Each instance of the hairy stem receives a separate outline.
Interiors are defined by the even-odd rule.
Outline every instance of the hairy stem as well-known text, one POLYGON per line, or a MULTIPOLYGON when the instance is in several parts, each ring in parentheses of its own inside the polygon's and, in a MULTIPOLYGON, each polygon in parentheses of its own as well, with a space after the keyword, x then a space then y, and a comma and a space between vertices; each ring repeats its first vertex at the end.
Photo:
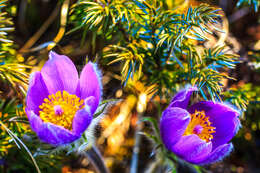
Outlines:
POLYGON ((105 164, 103 159, 97 147, 93 146, 92 145, 91 149, 89 149, 82 155, 86 156, 91 163, 94 167, 97 172, 100 173, 109 173, 109 171, 105 164))
MULTIPOLYGON (((137 172, 138 164, 138 158, 140 147, 141 135, 139 133, 141 130, 142 126, 141 125, 143 124, 139 123, 138 122, 137 127, 135 134, 135 144, 133 150, 132 160, 131 162, 130 173, 135 173, 137 172)), ((139 114, 138 112, 138 121, 141 116, 139 114)))
POLYGON ((138 99, 137 106, 137 110, 138 114, 137 115, 138 121, 135 133, 135 143, 133 151, 132 161, 131 162, 130 173, 136 173, 138 168, 138 158, 140 147, 141 138, 140 133, 142 129, 142 125, 144 125, 139 121, 143 115, 144 111, 145 113, 147 102, 147 94, 145 93, 140 93, 138 99))

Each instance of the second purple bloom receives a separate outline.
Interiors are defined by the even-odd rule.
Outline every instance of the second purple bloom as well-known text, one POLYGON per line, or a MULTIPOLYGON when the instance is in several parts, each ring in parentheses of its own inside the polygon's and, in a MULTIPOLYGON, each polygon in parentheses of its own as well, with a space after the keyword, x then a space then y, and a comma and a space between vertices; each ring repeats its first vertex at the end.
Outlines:
POLYGON ((163 112, 160 123, 160 131, 163 142, 167 149, 171 151, 184 160, 194 164, 209 164, 221 160, 231 152, 233 145, 229 142, 237 132, 240 126, 239 113, 230 107, 221 103, 217 103, 210 101, 202 101, 188 107, 190 98, 193 91, 198 89, 194 87, 189 87, 177 93, 166 110, 163 112))

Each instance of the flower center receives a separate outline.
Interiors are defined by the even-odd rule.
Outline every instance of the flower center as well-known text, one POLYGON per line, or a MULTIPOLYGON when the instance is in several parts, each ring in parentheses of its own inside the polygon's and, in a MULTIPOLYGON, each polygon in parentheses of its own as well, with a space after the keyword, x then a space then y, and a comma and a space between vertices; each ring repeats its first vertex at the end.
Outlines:
POLYGON ((193 133, 196 134, 201 134, 201 133, 203 129, 204 128, 200 125, 196 125, 193 130, 193 133))
POLYGON ((60 105, 56 105, 55 107, 54 105, 54 109, 55 115, 62 115, 63 114, 63 110, 61 106, 60 105))
POLYGON ((208 116, 206 116, 204 111, 195 111, 195 113, 191 114, 191 120, 187 127, 185 133, 184 131, 184 135, 189 135, 194 134, 198 135, 201 139, 206 141, 207 142, 208 142, 213 139, 213 137, 212 133, 215 133, 215 127, 212 127, 208 116))
POLYGON ((49 122, 63 127, 69 130, 72 130, 72 122, 76 112, 84 107, 84 101, 79 98, 75 95, 72 95, 65 91, 61 92, 62 91, 59 91, 55 94, 49 95, 48 98, 45 98, 43 103, 38 107, 42 110, 39 111, 39 115, 41 119, 45 122, 49 122))

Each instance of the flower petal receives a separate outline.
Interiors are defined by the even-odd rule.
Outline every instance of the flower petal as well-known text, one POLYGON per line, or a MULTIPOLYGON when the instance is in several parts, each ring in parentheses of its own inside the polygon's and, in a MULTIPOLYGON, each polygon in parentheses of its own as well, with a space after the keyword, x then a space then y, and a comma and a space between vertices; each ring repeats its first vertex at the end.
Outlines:
POLYGON ((228 156, 233 149, 233 147, 232 143, 228 144, 224 144, 220 146, 217 147, 214 151, 209 154, 209 156, 204 159, 204 160, 199 163, 197 163, 201 165, 208 164, 220 161, 221 160, 225 157, 228 156))
POLYGON ((195 110, 200 111, 205 111, 205 115, 209 116, 209 119, 212 124, 212 126, 216 128, 215 131, 216 131, 213 135, 212 143, 213 145, 213 150, 219 146, 226 143, 230 141, 237 132, 240 126, 241 126, 239 118, 239 113, 230 107, 221 103, 215 103, 211 101, 202 101, 191 106, 189 110, 190 114, 195 112, 195 110))
POLYGON ((50 94, 54 94, 58 91, 62 91, 64 90, 70 93, 70 94, 74 94, 76 90, 78 81, 78 73, 75 66, 71 60, 66 56, 62 55, 59 55, 52 51, 49 54, 49 60, 46 62, 41 71, 42 75, 47 87, 50 94))
POLYGON ((73 131, 74 133, 80 135, 85 131, 91 122, 92 118, 92 114, 90 108, 90 106, 86 104, 85 103, 85 107, 82 109, 78 111, 77 112, 73 120, 73 125, 72 123, 73 131))
POLYGON ((48 143, 54 146, 57 146, 73 142, 74 141, 80 137, 80 135, 73 134, 72 132, 60 126, 55 125, 51 123, 42 123, 42 126, 39 128, 37 133, 39 138, 44 142, 48 143))
POLYGON ((25 111, 28 112, 26 113, 30 115, 28 117, 30 124, 30 125, 32 129, 35 133, 37 133, 39 128, 41 127, 43 122, 42 122, 41 118, 37 115, 31 110, 29 111, 25 111))
MULTIPOLYGON (((31 110, 37 114, 38 114, 39 110, 39 107, 42 103, 44 99, 44 98, 48 97, 49 94, 47 88, 40 72, 36 72, 32 74, 29 82, 29 86, 26 99, 26 108, 29 110, 31 110)), ((30 116, 30 114, 27 114, 27 116, 30 116)))
POLYGON ((192 163, 196 163, 203 159, 209 155, 212 149, 212 143, 210 142, 207 143, 199 138, 197 135, 193 134, 192 135, 182 136, 178 142, 173 146, 172 151, 181 158, 187 161, 192 163))
POLYGON ((192 87, 190 86, 180 91, 176 94, 172 100, 170 105, 168 106, 171 107, 179 107, 185 109, 187 108, 190 98, 190 97, 193 92, 193 91, 197 91, 197 87, 192 87))
POLYGON ((85 99, 90 96, 95 96, 93 97, 97 100, 92 104, 91 109, 92 110, 96 110, 99 104, 102 90, 102 87, 100 73, 97 68, 96 66, 97 65, 90 62, 83 68, 83 69, 81 73, 79 82, 77 90, 77 94, 81 99, 85 99))
POLYGON ((181 137, 185 131, 190 120, 190 116, 188 112, 185 110, 181 108, 175 107, 168 107, 163 113, 160 122, 160 131, 161 137, 165 145, 168 150, 171 150, 174 145, 181 137))

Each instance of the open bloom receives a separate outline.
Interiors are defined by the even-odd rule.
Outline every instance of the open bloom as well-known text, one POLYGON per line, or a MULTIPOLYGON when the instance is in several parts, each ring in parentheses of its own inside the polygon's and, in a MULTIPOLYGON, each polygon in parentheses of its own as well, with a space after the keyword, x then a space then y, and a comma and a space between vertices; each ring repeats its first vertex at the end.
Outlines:
POLYGON ((192 105, 188 108, 189 99, 193 91, 198 89, 194 87, 189 87, 177 93, 166 110, 163 112, 160 123, 160 131, 163 142, 167 149, 171 151, 184 160, 194 164, 209 164, 221 160, 230 153, 233 147, 232 143, 228 143, 236 133, 240 126, 239 113, 230 107, 221 103, 209 101, 202 101, 192 105))
POLYGON ((31 127, 36 133, 41 140, 54 146, 70 143, 81 137, 81 135, 89 125, 92 119, 92 116, 95 112, 99 104, 101 96, 101 83, 99 73, 95 64, 89 62, 83 69, 79 78, 76 68, 72 61, 67 57, 63 55, 59 55, 53 52, 50 52, 49 59, 42 68, 42 70, 33 74, 29 82, 29 87, 26 100, 26 111, 31 127))

